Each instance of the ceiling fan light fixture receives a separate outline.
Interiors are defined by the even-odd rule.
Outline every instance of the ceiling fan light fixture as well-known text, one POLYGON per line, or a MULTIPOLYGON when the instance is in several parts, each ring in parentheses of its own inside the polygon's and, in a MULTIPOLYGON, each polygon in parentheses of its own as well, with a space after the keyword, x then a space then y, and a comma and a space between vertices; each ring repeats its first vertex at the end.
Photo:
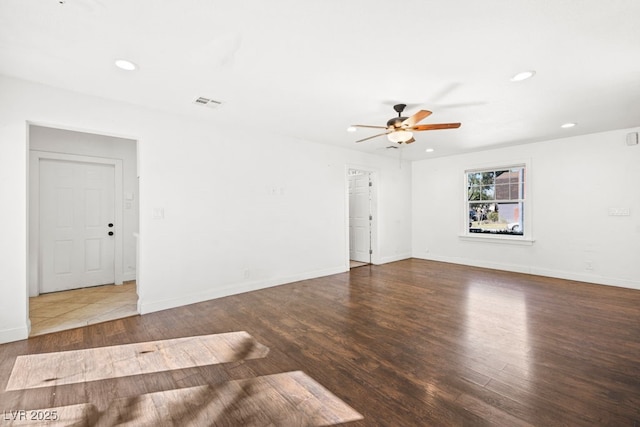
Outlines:
POLYGON ((531 78, 536 74, 536 72, 532 70, 528 70, 530 71, 525 71, 518 73, 511 77, 510 81, 514 82, 518 82, 530 79, 531 78))
POLYGON ((408 141, 413 137, 413 133, 408 131, 402 130, 397 130, 399 131, 395 131, 388 134, 388 138, 391 142, 398 143, 402 143, 408 141))

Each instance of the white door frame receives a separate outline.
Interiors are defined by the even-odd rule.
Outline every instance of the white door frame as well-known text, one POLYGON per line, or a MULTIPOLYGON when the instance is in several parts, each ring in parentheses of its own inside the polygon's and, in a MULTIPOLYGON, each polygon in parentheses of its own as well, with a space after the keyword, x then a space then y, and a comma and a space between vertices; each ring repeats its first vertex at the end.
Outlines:
POLYGON ((345 167, 344 179, 345 187, 345 227, 346 245, 345 266, 348 271, 350 268, 350 250, 349 227, 349 170, 352 169, 362 171, 370 174, 372 185, 370 192, 371 196, 370 213, 373 217, 370 223, 371 231, 370 229, 371 237, 370 248, 372 252, 370 259, 372 264, 376 265, 380 265, 380 257, 378 243, 378 200, 379 188, 378 170, 364 166, 352 164, 347 164, 345 167))
POLYGON ((123 188, 122 159, 116 159, 40 151, 30 151, 30 161, 29 170, 30 178, 29 201, 29 296, 38 296, 42 277, 40 258, 40 237, 39 220, 40 210, 39 201, 40 197, 39 178, 40 174, 39 169, 41 159, 58 160, 109 165, 113 165, 115 170, 114 194, 115 198, 114 253, 114 280, 116 285, 123 285, 123 243, 122 234, 123 212, 123 188))

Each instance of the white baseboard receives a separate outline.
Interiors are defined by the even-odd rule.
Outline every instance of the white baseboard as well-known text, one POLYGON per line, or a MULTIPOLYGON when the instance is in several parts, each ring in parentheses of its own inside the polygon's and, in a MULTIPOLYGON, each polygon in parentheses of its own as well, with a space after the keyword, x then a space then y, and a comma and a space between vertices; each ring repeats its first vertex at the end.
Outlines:
POLYGON ((537 268, 531 268, 531 274, 532 274, 569 280, 612 286, 621 287, 640 290, 640 282, 631 280, 618 278, 584 274, 569 272, 537 268))
POLYGON ((0 344, 12 342, 27 339, 29 335, 29 326, 26 322, 25 325, 20 327, 10 329, 0 330, 0 344))
POLYGON ((384 264, 403 260, 411 258, 413 256, 409 253, 403 253, 405 254, 394 255, 396 256, 383 257, 377 260, 377 261, 376 265, 380 265, 384 264))
POLYGON ((506 271, 543 276, 568 280, 604 285, 621 287, 640 290, 640 282, 632 280, 585 274, 527 266, 483 261, 457 257, 449 257, 430 254, 427 256, 414 256, 414 258, 444 262, 506 271))
POLYGON ((144 301, 141 297, 138 302, 138 313, 145 314, 219 298, 285 284, 320 277, 346 272, 344 267, 335 267, 330 269, 319 270, 281 278, 238 283, 219 287, 202 292, 192 294, 184 295, 178 298, 174 298, 155 301, 144 301))
POLYGON ((129 272, 123 274, 123 282, 131 281, 135 281, 137 276, 136 273, 137 272, 129 272))

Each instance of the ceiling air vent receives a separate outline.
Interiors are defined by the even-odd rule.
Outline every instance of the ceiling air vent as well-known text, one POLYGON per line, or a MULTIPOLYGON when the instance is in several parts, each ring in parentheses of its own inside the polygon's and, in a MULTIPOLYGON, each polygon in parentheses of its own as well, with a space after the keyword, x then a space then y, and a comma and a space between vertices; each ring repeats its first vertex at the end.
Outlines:
POLYGON ((208 106, 206 107, 212 108, 216 108, 223 104, 222 103, 221 101, 217 101, 209 98, 203 97, 199 97, 193 102, 197 105, 208 106))

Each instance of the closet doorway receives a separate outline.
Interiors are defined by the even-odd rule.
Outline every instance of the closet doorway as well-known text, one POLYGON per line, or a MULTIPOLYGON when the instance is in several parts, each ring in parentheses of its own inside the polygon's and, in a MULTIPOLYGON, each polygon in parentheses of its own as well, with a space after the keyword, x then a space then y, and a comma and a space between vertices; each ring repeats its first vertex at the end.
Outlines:
POLYGON ((352 168, 349 168, 347 173, 349 201, 348 208, 349 240, 349 267, 353 268, 371 264, 374 253, 373 249, 374 235, 374 221, 376 220, 375 209, 375 174, 370 171, 352 168))

